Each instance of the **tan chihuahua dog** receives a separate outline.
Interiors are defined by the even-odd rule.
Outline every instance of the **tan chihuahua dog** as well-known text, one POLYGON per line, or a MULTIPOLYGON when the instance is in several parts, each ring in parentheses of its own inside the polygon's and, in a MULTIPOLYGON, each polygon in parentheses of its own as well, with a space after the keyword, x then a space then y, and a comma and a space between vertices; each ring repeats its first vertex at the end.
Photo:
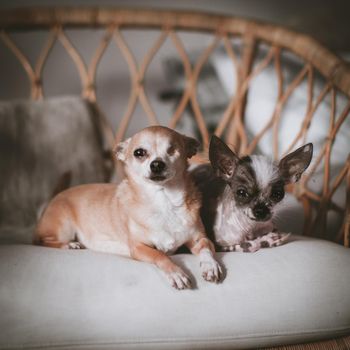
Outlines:
POLYGON ((185 243, 194 255, 199 255, 201 271, 204 279, 211 282, 218 282, 222 276, 221 267, 214 258, 214 246, 206 236, 199 214, 201 199, 187 171, 189 158, 196 154, 199 144, 195 139, 185 136, 165 127, 153 126, 144 129, 125 141, 117 145, 115 149, 116 157, 124 163, 126 177, 118 186, 114 184, 93 184, 74 187, 58 194, 48 205, 38 223, 35 233, 34 242, 49 247, 77 249, 84 248, 121 255, 154 264, 164 272, 173 287, 180 289, 191 288, 190 280, 186 273, 167 256, 185 243))

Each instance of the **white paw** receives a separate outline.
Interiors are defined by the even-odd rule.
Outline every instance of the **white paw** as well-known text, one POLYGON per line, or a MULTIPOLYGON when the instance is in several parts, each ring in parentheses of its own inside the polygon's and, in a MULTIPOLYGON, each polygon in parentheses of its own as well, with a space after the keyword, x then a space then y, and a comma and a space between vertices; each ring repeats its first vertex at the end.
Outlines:
POLYGON ((287 241, 291 234, 292 233, 278 233, 278 238, 275 240, 274 245, 274 246, 278 246, 283 244, 287 241))
POLYGON ((79 242, 69 242, 68 244, 68 248, 71 249, 83 249, 83 247, 81 243, 79 242))
POLYGON ((271 232, 261 237, 261 247, 274 247, 279 246, 285 243, 288 239, 291 234, 291 233, 271 232))
POLYGON ((230 245, 228 246, 224 246, 223 245, 222 250, 227 252, 232 251, 233 251, 235 250, 235 246, 234 245, 230 245))
POLYGON ((223 275, 222 269, 220 265, 217 261, 212 258, 211 260, 207 260, 203 261, 200 262, 200 269, 201 267, 202 277, 207 281, 217 283, 220 281, 223 275))
POLYGON ((166 273, 166 276, 170 283, 173 288, 180 290, 187 289, 191 288, 191 282, 189 277, 180 269, 179 270, 168 273, 166 273))

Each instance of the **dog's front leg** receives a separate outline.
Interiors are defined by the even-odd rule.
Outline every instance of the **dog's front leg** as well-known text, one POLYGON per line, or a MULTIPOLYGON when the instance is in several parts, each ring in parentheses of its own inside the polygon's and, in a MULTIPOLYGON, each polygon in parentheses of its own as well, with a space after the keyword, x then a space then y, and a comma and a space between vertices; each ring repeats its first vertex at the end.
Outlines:
POLYGON ((271 231, 271 232, 258 236, 254 239, 250 240, 244 240, 242 243, 221 247, 224 251, 247 252, 252 253, 257 251, 263 248, 277 247, 283 244, 289 239, 290 233, 282 233, 275 230, 271 231))
POLYGON ((244 240, 243 242, 226 246, 222 246, 222 250, 224 251, 239 252, 247 252, 252 253, 257 251, 262 247, 260 242, 260 238, 259 237, 251 240, 244 240))
POLYGON ((196 239, 193 239, 186 243, 187 246, 191 251, 194 255, 198 255, 200 260, 200 265, 202 273, 203 278, 207 281, 217 283, 223 278, 223 273, 222 268, 218 262, 214 259, 215 249, 213 243, 209 239, 202 236, 196 239))
POLYGON ((143 244, 138 244, 131 247, 131 257, 137 260, 146 262, 151 263, 157 266, 166 276, 172 286, 177 289, 184 289, 191 288, 191 284, 190 279, 180 267, 173 263, 171 259, 167 255, 162 252, 158 250, 143 244))
POLYGON ((290 233, 279 232, 276 228, 273 231, 259 237, 260 241, 260 246, 263 248, 276 247, 281 245, 285 243, 288 239, 290 235, 290 233))

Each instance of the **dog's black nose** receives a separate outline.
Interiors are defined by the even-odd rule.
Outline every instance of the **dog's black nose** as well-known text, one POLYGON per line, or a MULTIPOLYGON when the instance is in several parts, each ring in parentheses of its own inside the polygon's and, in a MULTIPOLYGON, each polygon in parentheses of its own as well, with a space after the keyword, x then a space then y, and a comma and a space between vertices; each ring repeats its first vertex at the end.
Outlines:
POLYGON ((270 217, 270 211, 269 209, 266 205, 262 204, 257 204, 253 209, 253 213, 255 217, 258 221, 264 221, 269 219, 270 217))
POLYGON ((165 169, 166 165, 163 161, 159 160, 155 160, 150 163, 150 166, 152 173, 157 174, 159 174, 165 169))

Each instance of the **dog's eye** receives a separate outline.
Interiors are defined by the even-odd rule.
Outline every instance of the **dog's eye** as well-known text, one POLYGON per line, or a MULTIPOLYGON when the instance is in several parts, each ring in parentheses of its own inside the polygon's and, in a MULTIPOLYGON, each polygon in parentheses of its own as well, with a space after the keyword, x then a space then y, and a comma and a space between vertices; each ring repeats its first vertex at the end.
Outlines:
POLYGON ((134 155, 136 158, 140 158, 144 157, 147 153, 146 150, 142 149, 143 148, 139 148, 134 151, 134 155))
POLYGON ((273 200, 277 201, 281 200, 284 196, 284 190, 282 189, 273 189, 270 196, 273 200))
POLYGON ((173 155, 175 152, 175 146, 171 145, 167 150, 168 155, 173 155))
POLYGON ((242 189, 238 189, 236 192, 237 196, 241 198, 248 198, 249 196, 248 192, 246 190, 242 189))

